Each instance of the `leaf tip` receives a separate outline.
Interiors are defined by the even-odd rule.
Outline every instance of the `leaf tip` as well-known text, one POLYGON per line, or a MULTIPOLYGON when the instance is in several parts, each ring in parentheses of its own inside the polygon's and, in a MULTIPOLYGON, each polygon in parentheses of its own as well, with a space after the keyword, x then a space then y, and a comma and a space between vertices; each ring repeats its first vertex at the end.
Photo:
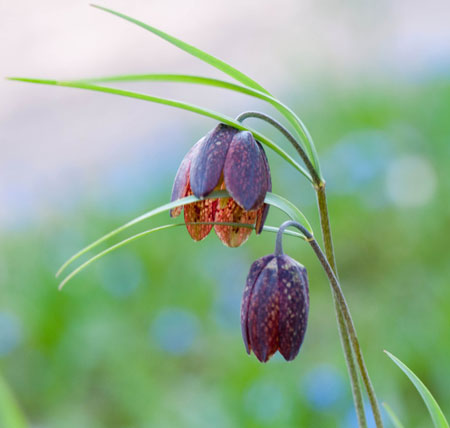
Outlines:
POLYGON ((105 11, 110 12, 110 10, 100 5, 93 3, 89 3, 89 7, 90 6, 94 8, 98 8, 97 9, 105 11))
POLYGON ((17 77, 12 77, 9 76, 5 77, 5 80, 16 81, 26 81, 25 79, 17 77))

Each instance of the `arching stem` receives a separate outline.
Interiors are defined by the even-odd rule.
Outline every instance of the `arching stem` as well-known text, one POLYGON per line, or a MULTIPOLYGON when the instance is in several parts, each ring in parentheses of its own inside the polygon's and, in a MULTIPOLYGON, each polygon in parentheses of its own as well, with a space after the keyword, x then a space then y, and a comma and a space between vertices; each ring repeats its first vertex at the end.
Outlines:
POLYGON ((249 118, 257 118, 265 121, 273 126, 281 132, 288 140, 293 146, 302 159, 306 167, 310 173, 312 178, 315 185, 321 182, 321 180, 305 151, 301 145, 291 133, 280 123, 276 120, 270 116, 260 112, 254 111, 248 111, 242 113, 238 116, 236 118, 237 121, 242 122, 249 118))
MULTIPOLYGON (((322 233, 324 237, 324 244, 328 260, 337 276, 337 274, 328 216, 325 194, 325 183, 319 176, 302 146, 290 132, 285 127, 272 117, 263 113, 254 111, 248 111, 240 114, 235 120, 242 122, 249 118, 255 118, 263 120, 273 126, 282 133, 293 146, 302 159, 312 178, 315 190, 318 196, 322 233)), ((367 428, 362 393, 349 336, 343 315, 336 297, 333 290, 333 297, 338 326, 338 330, 349 375, 353 398, 358 420, 358 424, 360 428, 367 428)))
POLYGON ((371 404, 376 425, 377 428, 382 428, 383 426, 381 415, 374 389, 372 384, 365 364, 354 324, 344 295, 341 288, 338 280, 331 266, 314 237, 306 228, 299 223, 294 221, 287 221, 280 226, 277 236, 277 242, 276 251, 282 251, 281 243, 283 231, 288 227, 295 227, 303 233, 315 253, 328 277, 335 296, 341 310, 350 339, 363 380, 366 387, 369 398, 371 404))
MULTIPOLYGON (((352 353, 350 340, 343 315, 336 296, 333 290, 333 297, 339 333, 347 364, 349 374, 351 381, 352 392, 354 399, 359 426, 366 427, 367 423, 365 416, 364 405, 354 357, 352 353), (351 358, 346 357, 350 354, 351 358)), ((326 256, 329 263, 338 278, 337 267, 335 258, 329 218, 325 190, 325 183, 315 188, 317 196, 322 234, 326 256)))

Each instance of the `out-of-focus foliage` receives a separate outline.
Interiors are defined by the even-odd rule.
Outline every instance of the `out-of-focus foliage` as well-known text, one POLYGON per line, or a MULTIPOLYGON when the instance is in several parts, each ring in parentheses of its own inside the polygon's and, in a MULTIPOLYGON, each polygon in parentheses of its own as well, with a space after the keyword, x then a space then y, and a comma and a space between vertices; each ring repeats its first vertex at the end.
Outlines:
MULTIPOLYGON (((273 251, 274 235, 253 236, 245 246, 234 251, 224 247, 213 234, 201 243, 194 243, 181 227, 138 241, 98 262, 58 293, 54 274, 61 263, 77 250, 128 219, 169 200, 172 176, 157 179, 148 170, 139 187, 118 185, 113 176, 109 187, 94 189, 71 210, 0 234, 0 368, 30 422, 41 427, 288 427, 353 427, 356 421, 338 337, 329 287, 309 247, 296 238, 285 238, 285 251, 309 268, 311 302, 308 330, 299 357, 290 364, 276 357, 265 365, 246 355, 240 332, 240 298, 251 261, 273 251), (163 188, 155 188, 151 182, 165 183, 163 188)), ((427 410, 407 379, 383 354, 384 347, 400 357, 428 386, 447 416, 450 412, 450 300, 448 246, 450 180, 448 172, 450 149, 450 85, 441 80, 419 86, 406 85, 318 90, 297 108, 315 138, 327 183, 340 277, 357 327, 367 363, 380 400, 389 402, 406 427, 429 426, 427 410)), ((313 192, 300 174, 270 154, 274 191, 299 203, 315 229, 319 231, 313 192)), ((272 211, 266 224, 277 225, 282 216, 272 211)), ((152 220, 142 228, 168 222, 164 216, 152 220)), ((184 149, 179 148, 174 165, 184 156, 184 149)), ((274 132, 277 143, 289 147, 274 132)), ((185 136, 195 142, 197 135, 185 136)), ((136 172, 131 164, 129 175, 136 172)))
MULTIPOLYGON (((421 396, 428 409, 434 425, 437 428, 449 428, 449 425, 440 407, 428 389, 423 383, 404 363, 387 351, 384 351, 405 374, 406 374, 421 396)), ((391 417, 393 423, 398 425, 399 423, 392 411, 386 404, 385 407, 391 417)))

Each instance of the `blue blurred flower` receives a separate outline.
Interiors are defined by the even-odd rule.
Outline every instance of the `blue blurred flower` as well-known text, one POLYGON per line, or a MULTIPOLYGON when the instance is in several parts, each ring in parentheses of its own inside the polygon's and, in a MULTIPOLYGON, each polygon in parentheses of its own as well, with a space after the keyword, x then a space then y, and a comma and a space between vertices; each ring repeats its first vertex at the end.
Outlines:
MULTIPOLYGON (((348 411, 341 425, 342 428, 358 428, 358 422, 356 412, 354 407, 352 406, 348 411)), ((364 403, 365 412, 366 410, 367 426, 369 428, 376 428, 376 425, 374 419, 372 410, 369 402, 364 403)))
POLYGON ((14 350, 20 343, 22 339, 22 330, 20 320, 15 316, 9 313, 4 312, 0 312, 0 356, 6 355, 14 350))
POLYGON ((340 373, 332 367, 327 365, 320 365, 309 372, 302 380, 302 388, 304 392, 306 400, 315 408, 318 410, 323 410, 332 407, 337 404, 345 397, 345 386, 344 381, 340 373))
POLYGON ((200 264, 203 259, 199 257, 199 267, 203 272, 207 274, 211 282, 215 282, 216 288, 215 302, 211 312, 211 315, 222 328, 231 330, 236 333, 240 327, 239 318, 240 320, 240 311, 242 290, 241 281, 243 276, 246 275, 248 268, 248 261, 241 255, 217 253, 213 253, 209 252, 208 257, 210 260, 206 267, 204 263, 200 264), (232 265, 233 269, 228 268, 232 265))
POLYGON ((150 333, 151 341, 153 341, 163 350, 171 354, 180 355, 189 351, 192 347, 197 336, 199 328, 197 318, 193 313, 177 308, 168 308, 161 311, 154 320, 151 326, 150 333))
POLYGON ((338 194, 349 194, 358 193, 362 200, 370 207, 377 207, 386 204, 386 199, 383 190, 383 179, 387 164, 392 153, 392 143, 387 135, 380 131, 368 129, 348 134, 336 143, 323 158, 323 168, 327 173, 327 180, 329 191, 338 194))
POLYGON ((137 140, 131 143, 133 150, 128 155, 114 159, 115 161, 110 163, 110 167, 103 173, 102 178, 106 181, 102 186, 102 191, 98 196, 98 202, 101 208, 110 212, 121 214, 132 214, 138 211, 146 209, 149 197, 158 198, 157 190, 164 190, 169 177, 171 177, 176 164, 172 155, 173 149, 183 142, 186 134, 186 130, 178 126, 171 129, 165 130, 154 137, 155 144, 149 144, 146 135, 141 141, 137 140), (159 141, 164 141, 164 145, 155 143, 159 141))

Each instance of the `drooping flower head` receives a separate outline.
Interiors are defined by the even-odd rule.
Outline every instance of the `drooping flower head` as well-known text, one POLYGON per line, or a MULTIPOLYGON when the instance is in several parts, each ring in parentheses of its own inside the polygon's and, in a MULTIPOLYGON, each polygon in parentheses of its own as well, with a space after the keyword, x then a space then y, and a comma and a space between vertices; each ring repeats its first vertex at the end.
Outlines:
POLYGON ((288 362, 293 360, 298 353, 304 338, 307 324, 309 308, 309 291, 307 273, 305 267, 285 254, 278 255, 270 254, 255 261, 251 266, 245 287, 241 309, 241 323, 243 339, 248 354, 253 351, 258 360, 265 363, 278 350, 288 362))
MULTIPOLYGON (((191 224, 202 222, 221 222, 255 224, 256 233, 261 233, 268 211, 269 206, 263 203, 266 193, 271 190, 270 171, 266 155, 260 143, 256 141, 250 132, 239 130, 224 124, 220 124, 211 131, 191 148, 181 163, 175 178, 172 193, 172 201, 193 194, 200 198, 208 195, 215 190, 227 190, 231 197, 220 199, 206 199, 184 206, 184 216, 188 231, 192 238, 198 241, 204 239, 212 229, 212 225, 204 224, 191 224)), ((215 232, 222 242, 231 247, 238 247, 247 240, 251 232, 251 228, 220 225, 214 225, 215 232)), ((181 214, 182 206, 171 211, 172 217, 181 214)))

